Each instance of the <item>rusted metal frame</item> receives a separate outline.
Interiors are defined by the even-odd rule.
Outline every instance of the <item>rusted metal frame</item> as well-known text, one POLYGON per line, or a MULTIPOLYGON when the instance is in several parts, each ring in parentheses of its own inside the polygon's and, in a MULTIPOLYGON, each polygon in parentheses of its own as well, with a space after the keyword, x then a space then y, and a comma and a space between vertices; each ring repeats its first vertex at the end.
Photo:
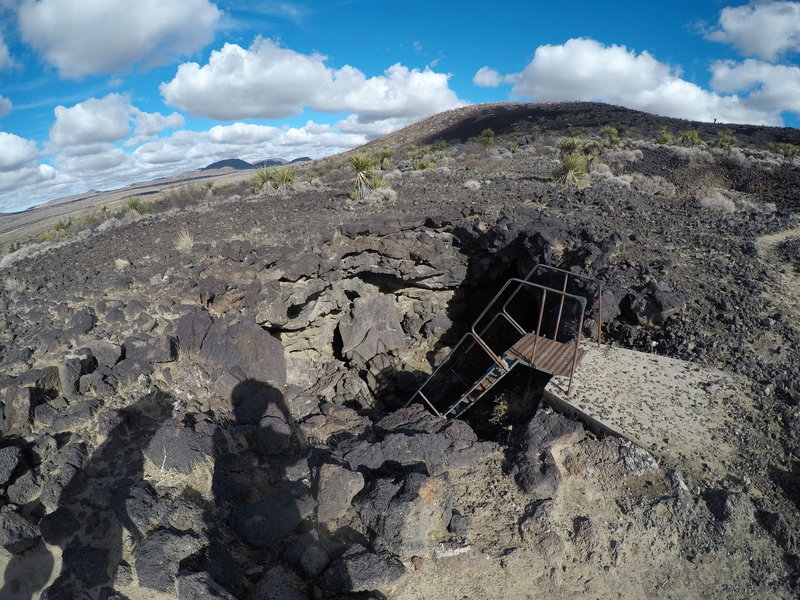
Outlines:
MULTIPOLYGON (((467 333, 461 338, 451 351, 446 360, 435 369, 433 371, 404 406, 408 406, 412 403, 418 394, 425 397, 422 391, 433 379, 441 374, 445 374, 448 372, 453 370, 454 364, 444 370, 442 368, 450 362, 448 359, 455 356, 458 349, 471 334, 467 333)), ((437 386, 441 383, 440 381, 437 386)), ((429 406, 430 402, 428 402, 429 406)), ((437 410, 437 414, 439 414, 437 410)))
POLYGON ((535 365, 536 352, 538 340, 540 336, 541 326, 547 295, 547 288, 543 288, 543 293, 541 302, 540 307, 536 331, 534 334, 534 341, 531 358, 531 364, 535 365))
POLYGON ((572 394, 574 374, 576 369, 578 356, 579 347, 585 312, 585 299, 582 299, 578 330, 578 334, 576 338, 575 345, 569 379, 567 395, 569 396, 572 394))
POLYGON ((563 269, 540 263, 537 263, 528 274, 525 279, 528 280, 533 277, 537 270, 549 270, 557 272, 564 273, 566 277, 572 277, 592 283, 598 296, 598 308, 597 331, 596 335, 599 347, 602 342, 602 333, 601 329, 602 321, 602 311, 603 301, 602 294, 604 287, 604 282, 600 279, 579 274, 563 269))
POLYGON ((558 337, 557 336, 561 320, 564 305, 565 297, 562 295, 566 292, 568 280, 569 275, 565 273, 564 278, 563 284, 561 292, 562 292, 556 323, 554 328, 553 335, 552 339, 557 341, 558 337))

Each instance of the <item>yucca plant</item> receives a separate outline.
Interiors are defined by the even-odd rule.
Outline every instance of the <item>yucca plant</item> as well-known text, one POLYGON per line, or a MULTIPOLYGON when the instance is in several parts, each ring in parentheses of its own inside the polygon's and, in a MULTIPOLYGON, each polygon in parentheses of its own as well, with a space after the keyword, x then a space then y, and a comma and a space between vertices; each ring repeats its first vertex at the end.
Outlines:
POLYGON ((370 183, 374 176, 374 170, 375 166, 371 157, 363 152, 357 152, 349 156, 347 160, 348 166, 353 170, 355 175, 354 180, 354 191, 357 198, 363 198, 365 195, 370 183))
POLYGON ((603 139, 605 146, 611 148, 619 146, 620 142, 619 131, 616 127, 610 125, 606 125, 600 128, 600 133, 603 139))
POLYGON ((660 128, 658 133, 656 137, 656 143, 668 145, 672 144, 674 140, 674 136, 667 125, 663 124, 660 128))
POLYGON ((690 146, 696 146, 700 144, 702 140, 698 131, 694 130, 684 130, 679 133, 679 138, 681 143, 684 143, 690 146))
POLYGON ((731 129, 725 129, 717 133, 717 138, 715 144, 718 147, 724 149, 729 150, 739 142, 731 129))
POLYGON ((394 149, 390 148, 381 148, 375 153, 374 158, 378 165, 381 170, 388 170, 391 166, 391 160, 394 155, 394 149))
POLYGON ((585 141, 577 137, 566 137, 558 140, 556 146, 558 149, 561 156, 578 153, 582 151, 585 141))
POLYGON ((568 186, 577 185, 580 181, 588 172, 588 162, 586 156, 581 153, 575 152, 566 154, 561 157, 561 165, 553 172, 553 176, 558 182, 568 186))
POLYGON ((275 170, 274 176, 272 184, 276 192, 280 194, 286 193, 294 189, 296 174, 293 169, 287 167, 285 168, 280 168, 275 170))
POLYGON ((497 137, 496 133, 490 128, 485 128, 478 137, 478 141, 484 151, 495 144, 497 137))
POLYGON ((265 188, 272 189, 276 174, 274 169, 265 166, 257 168, 255 175, 251 181, 252 190, 256 193, 263 190, 265 188))

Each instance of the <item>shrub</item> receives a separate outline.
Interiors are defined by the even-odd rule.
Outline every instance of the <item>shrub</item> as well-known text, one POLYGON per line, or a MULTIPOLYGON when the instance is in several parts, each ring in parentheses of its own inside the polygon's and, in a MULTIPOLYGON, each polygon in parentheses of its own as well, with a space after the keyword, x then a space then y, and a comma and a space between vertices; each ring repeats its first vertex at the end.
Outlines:
POLYGON ((620 135, 619 130, 615 127, 610 125, 606 125, 600 128, 600 133, 602 137, 604 145, 609 148, 613 148, 620 145, 620 135))
POLYGON ((481 146, 482 149, 485 150, 496 143, 497 139, 496 133, 490 128, 485 128, 481 133, 481 134, 470 139, 469 141, 476 143, 481 146))
POLYGON ((161 190, 158 198, 152 207, 162 212, 174 208, 183 208, 199 204, 199 202, 210 194, 213 187, 213 182, 205 182, 204 184, 194 183, 188 183, 168 188, 161 190))
POLYGON ((588 162, 586 156, 582 153, 575 152, 566 154, 561 157, 561 164, 553 173, 554 179, 560 183, 568 186, 573 185, 577 185, 580 181, 588 172, 588 162))
POLYGON ((382 148, 375 152, 374 156, 374 160, 377 164, 381 170, 389 170, 391 167, 391 160, 395 153, 394 149, 390 148, 382 148))
POLYGON ((768 143, 768 149, 773 153, 782 155, 786 160, 791 160, 800 155, 800 146, 789 143, 768 143))
POLYGON ((732 130, 730 129, 725 129, 717 133, 717 138, 715 144, 718 147, 723 149, 730 150, 733 146, 737 145, 737 140, 732 130))
POLYGON ((674 141, 674 137, 668 125, 662 124, 656 137, 656 142, 660 144, 671 145, 674 141))
POLYGON ((518 134, 514 133, 511 136, 507 145, 508 150, 513 154, 517 152, 519 148, 519 141, 518 143, 519 138, 518 134))
POLYGON ((139 214, 146 214, 150 212, 150 207, 142 201, 139 196, 132 196, 127 198, 126 203, 129 209, 139 214))
POLYGON ((702 140, 700 137, 699 132, 695 130, 684 130, 679 133, 679 138, 680 142, 690 146, 696 146, 701 144, 702 140))

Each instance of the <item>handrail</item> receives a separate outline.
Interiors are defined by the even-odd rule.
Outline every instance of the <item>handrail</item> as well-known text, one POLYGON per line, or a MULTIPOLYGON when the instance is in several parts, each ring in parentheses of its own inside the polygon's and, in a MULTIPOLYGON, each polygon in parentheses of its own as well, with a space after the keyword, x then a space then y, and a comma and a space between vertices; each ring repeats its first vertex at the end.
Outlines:
MULTIPOLYGON (((524 287, 542 290, 539 312, 535 330, 531 331, 534 335, 530 364, 535 367, 538 337, 547 337, 542 331, 542 324, 549 292, 559 295, 558 312, 552 337, 557 342, 565 303, 568 299, 578 304, 578 325, 572 355, 569 381, 568 394, 572 391, 574 372, 577 365, 587 303, 586 297, 567 292, 570 276, 593 285, 598 298, 597 339, 601 344, 602 301, 603 281, 540 263, 534 266, 525 279, 515 278, 508 279, 475 320, 470 328, 452 349, 445 360, 435 369, 406 404, 406 407, 419 395, 428 406, 439 416, 443 414, 435 408, 424 391, 431 381, 440 376, 443 377, 427 392, 430 393, 446 380, 443 375, 453 372, 468 389, 467 395, 477 384, 470 388, 458 374, 459 359, 454 359, 457 352, 468 339, 482 349, 503 374, 507 373, 518 361, 509 366, 504 356, 499 356, 482 337, 493 326, 497 319, 503 317, 519 334, 526 335, 526 331, 509 312, 509 305, 524 287), (548 270, 564 274, 561 290, 529 281, 538 270, 548 270), (516 286, 502 306, 482 328, 478 330, 481 322, 511 286, 516 286)), ((468 351, 475 347, 471 345, 468 351)))

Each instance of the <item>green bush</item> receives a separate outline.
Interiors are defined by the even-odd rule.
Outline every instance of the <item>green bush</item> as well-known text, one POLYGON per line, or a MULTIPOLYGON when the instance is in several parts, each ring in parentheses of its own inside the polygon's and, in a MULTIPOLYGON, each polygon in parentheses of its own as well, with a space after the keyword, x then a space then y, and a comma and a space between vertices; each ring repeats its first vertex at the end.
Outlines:
POLYGON ((674 136, 670 129, 668 125, 662 124, 660 128, 658 133, 656 137, 656 142, 660 144, 671 145, 674 141, 674 136))
POLYGON ((800 155, 800 146, 789 143, 769 143, 768 148, 771 152, 782 155, 786 160, 792 160, 800 155))
POLYGON ((613 148, 620 145, 620 135, 619 130, 615 127, 610 125, 606 125, 600 128, 600 132, 604 145, 609 148, 613 148))
POLYGON ((717 138, 715 144, 717 147, 728 150, 737 145, 738 141, 734 134, 732 130, 728 129, 717 132, 717 138))
POLYGON ((701 144, 702 140, 698 131, 694 130, 684 130, 679 133, 679 139, 681 143, 690 146, 697 146, 701 144))

